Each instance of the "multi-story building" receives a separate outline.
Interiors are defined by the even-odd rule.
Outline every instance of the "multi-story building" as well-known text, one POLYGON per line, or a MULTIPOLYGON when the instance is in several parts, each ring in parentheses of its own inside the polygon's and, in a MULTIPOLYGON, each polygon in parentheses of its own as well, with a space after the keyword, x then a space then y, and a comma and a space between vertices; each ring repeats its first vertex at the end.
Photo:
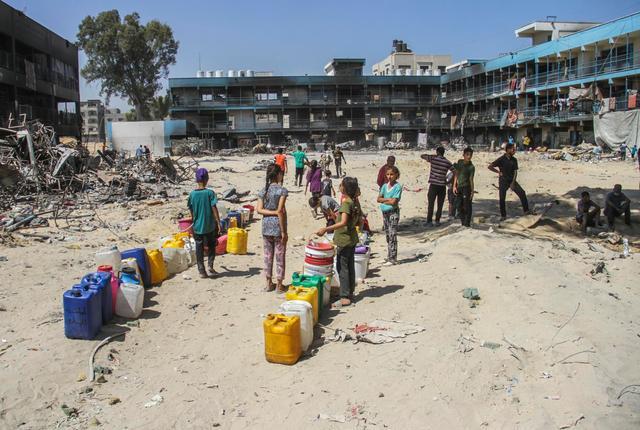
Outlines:
POLYGON ((80 102, 80 110, 83 123, 82 130, 82 137, 85 142, 102 142, 105 138, 105 128, 104 124, 105 120, 105 109, 101 100, 97 99, 92 99, 90 100, 80 102))
POLYGON ((59 36, 7 4, 0 2, 0 123, 5 127, 10 115, 17 119, 23 113, 28 120, 37 119, 54 127, 58 135, 80 136, 79 101, 78 48, 72 43, 59 36))
POLYGON ((389 56, 372 66, 372 75, 439 75, 444 73, 447 66, 451 64, 452 60, 450 55, 434 55, 416 54, 409 49, 404 41, 400 40, 393 40, 393 50, 389 56))
POLYGON ((105 108, 104 115, 104 127, 105 133, 109 124, 115 122, 121 122, 126 121, 126 114, 121 112, 120 108, 105 108))
POLYGON ((354 74, 358 59, 340 59, 330 63, 333 76, 299 76, 192 78, 170 78, 169 83, 172 98, 171 117, 187 120, 195 125, 202 136, 231 143, 252 140, 277 142, 290 139, 302 141, 325 140, 336 141, 369 139, 377 136, 415 141, 419 132, 426 132, 434 140, 462 135, 471 144, 488 144, 491 140, 502 141, 511 135, 518 139, 528 135, 534 143, 552 146, 593 140, 593 117, 602 109, 632 109, 637 107, 635 95, 640 86, 640 12, 604 24, 580 23, 536 22, 516 30, 518 36, 531 38, 533 46, 489 60, 469 60, 459 63, 440 76, 393 75, 363 76, 354 74), (342 64, 350 69, 344 73, 335 70, 342 64))
POLYGON ((449 120, 448 128, 454 134, 464 134, 470 142, 482 143, 512 135, 520 141, 526 134, 537 144, 556 146, 579 143, 585 140, 593 143, 593 117, 605 110, 626 110, 638 107, 635 95, 640 87, 640 12, 602 24, 577 23, 535 22, 516 30, 516 36, 532 38, 532 46, 488 60, 470 62, 458 70, 449 72, 441 77, 438 104, 444 117, 449 120))

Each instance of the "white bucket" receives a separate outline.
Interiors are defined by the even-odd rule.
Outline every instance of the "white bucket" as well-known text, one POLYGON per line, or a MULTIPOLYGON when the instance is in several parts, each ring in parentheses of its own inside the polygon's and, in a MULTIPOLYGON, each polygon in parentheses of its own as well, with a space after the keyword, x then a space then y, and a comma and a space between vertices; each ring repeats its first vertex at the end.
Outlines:
POLYGON ((365 254, 355 254, 354 261, 355 259, 355 277, 358 283, 365 279, 367 274, 369 265, 370 253, 365 254))
POLYGON ((250 220, 250 216, 251 212, 250 209, 246 208, 240 208, 237 210, 241 215, 241 220, 243 225, 247 225, 248 224, 250 220))
POLYGON ((333 272, 333 266, 331 265, 321 266, 317 266, 309 264, 305 262, 303 268, 303 273, 307 275, 318 276, 331 276, 333 272))
POLYGON ((278 313, 284 314, 286 316, 297 316, 300 318, 301 342, 301 348, 303 352, 307 350, 313 341, 313 314, 312 305, 307 302, 299 300, 293 300, 282 303, 279 308, 278 313))
POLYGON ((121 270, 121 254, 116 245, 111 247, 101 249, 95 254, 96 266, 107 265, 112 267, 113 273, 118 277, 121 270))

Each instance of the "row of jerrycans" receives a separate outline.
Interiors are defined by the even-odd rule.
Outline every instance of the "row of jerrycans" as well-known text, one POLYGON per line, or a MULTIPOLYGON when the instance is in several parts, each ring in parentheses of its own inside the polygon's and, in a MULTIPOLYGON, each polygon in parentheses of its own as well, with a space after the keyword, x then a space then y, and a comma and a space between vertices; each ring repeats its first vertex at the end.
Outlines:
POLYGON ((314 337, 313 328, 321 313, 322 303, 320 296, 324 286, 325 278, 318 276, 301 275, 294 273, 293 282, 285 296, 287 301, 281 304, 277 312, 273 314, 268 314, 263 323, 265 343, 265 356, 268 362, 291 365, 296 363, 300 357, 310 346, 314 337))

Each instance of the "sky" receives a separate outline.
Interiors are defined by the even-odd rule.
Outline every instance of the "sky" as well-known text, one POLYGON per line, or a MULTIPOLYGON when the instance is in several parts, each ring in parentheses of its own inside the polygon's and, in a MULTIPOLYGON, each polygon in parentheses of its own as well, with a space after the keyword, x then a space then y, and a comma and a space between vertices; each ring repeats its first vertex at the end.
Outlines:
MULTIPOLYGON (((523 3, 488 0, 328 0, 309 2, 302 0, 242 0, 238 1, 210 0, 110 0, 4 0, 10 5, 70 41, 75 41, 79 23, 87 15, 95 15, 105 10, 117 9, 122 17, 132 12, 138 12, 143 23, 155 19, 172 26, 175 38, 180 44, 176 64, 170 68, 170 77, 194 77, 197 70, 236 69, 267 70, 279 75, 322 75, 324 65, 333 57, 349 57, 366 58, 366 73, 370 74, 371 66, 391 53, 393 39, 403 39, 414 52, 421 54, 451 54, 454 62, 469 58, 490 58, 528 46, 530 39, 517 39, 513 30, 530 22, 555 15, 558 21, 587 21, 604 22, 640 11, 640 0, 536 0, 523 3)), ((88 84, 81 76, 80 99, 99 98, 99 83, 88 84)), ((112 99, 111 106, 129 110, 126 100, 112 99)), ((80 68, 87 59, 80 52, 80 68)))

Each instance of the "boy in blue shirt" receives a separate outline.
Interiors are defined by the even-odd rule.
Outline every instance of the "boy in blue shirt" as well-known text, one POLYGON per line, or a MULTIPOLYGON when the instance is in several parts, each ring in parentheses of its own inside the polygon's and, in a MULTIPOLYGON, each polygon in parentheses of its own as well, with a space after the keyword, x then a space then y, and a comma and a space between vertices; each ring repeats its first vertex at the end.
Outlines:
POLYGON ((388 266, 397 264, 397 231, 399 220, 399 203, 402 192, 402 184, 397 182, 400 176, 399 169, 395 166, 391 166, 387 168, 386 175, 387 182, 381 186, 377 200, 380 204, 380 208, 382 212, 384 229, 386 233, 386 238, 388 246, 388 257, 383 265, 388 266))
POLYGON ((209 178, 207 169, 199 167, 196 171, 196 176, 197 188, 190 193, 188 199, 188 207, 191 213, 196 250, 196 257, 198 270, 201 278, 208 278, 209 276, 205 270, 204 261, 204 247, 208 247, 208 268, 212 277, 217 274, 213 268, 215 256, 215 250, 220 229, 220 220, 218 211, 216 205, 218 200, 214 191, 206 188, 209 178))

